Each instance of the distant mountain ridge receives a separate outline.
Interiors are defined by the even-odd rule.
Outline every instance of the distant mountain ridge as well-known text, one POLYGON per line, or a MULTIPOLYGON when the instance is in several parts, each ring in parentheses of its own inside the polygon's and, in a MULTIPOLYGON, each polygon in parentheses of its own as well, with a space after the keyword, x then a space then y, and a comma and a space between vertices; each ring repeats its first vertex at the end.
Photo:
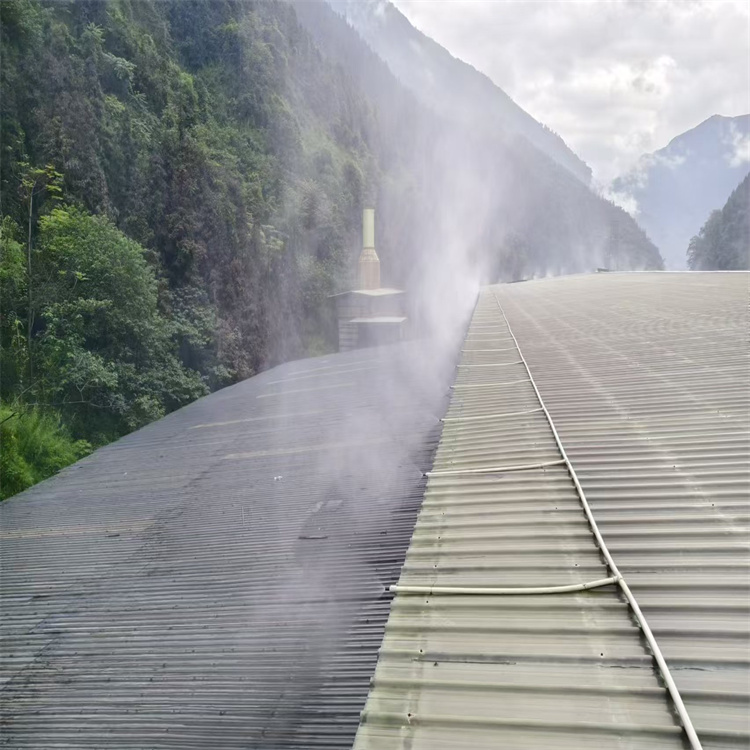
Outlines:
POLYGON ((452 56, 446 49, 414 27, 404 15, 388 0, 327 0, 330 6, 346 19, 372 48, 388 65, 399 80, 416 94, 419 99, 446 118, 456 120, 475 129, 502 134, 509 138, 520 135, 587 185, 591 182, 591 168, 568 147, 560 136, 530 115, 488 77, 470 65, 452 56))
POLYGON ((681 269, 686 267, 688 245, 692 237, 696 235, 712 211, 722 207, 731 193, 750 171, 750 115, 731 117, 714 115, 693 128, 673 138, 665 148, 643 156, 631 171, 612 182, 611 193, 630 209, 639 223, 659 248, 668 268, 681 269))

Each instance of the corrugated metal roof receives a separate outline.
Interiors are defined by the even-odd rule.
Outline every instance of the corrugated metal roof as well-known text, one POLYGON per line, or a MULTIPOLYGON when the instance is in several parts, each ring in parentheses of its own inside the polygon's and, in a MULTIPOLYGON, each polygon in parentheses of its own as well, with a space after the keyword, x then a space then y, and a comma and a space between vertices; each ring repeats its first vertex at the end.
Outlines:
POLYGON ((608 572, 523 360, 524 356, 612 554, 639 600, 706 749, 747 747, 750 668, 748 568, 748 274, 610 274, 499 286, 483 291, 464 345, 432 473, 425 485, 420 473, 431 465, 446 378, 426 367, 413 343, 384 354, 364 351, 284 366, 209 397, 107 448, 2 507, 2 737, 9 747, 350 747, 380 644, 380 653, 355 748, 683 748, 683 729, 632 613, 615 585, 575 593, 532 595, 396 594, 390 612, 385 586, 399 574, 401 585, 496 587, 561 585, 604 578, 608 572), (497 298, 521 347, 517 350, 497 298))
POLYGON ((750 746, 750 411, 748 273, 677 274, 619 274, 570 278, 499 287, 496 291, 614 557, 633 590, 655 634, 705 748, 750 746))
MULTIPOLYGON (((610 586, 582 592, 524 595, 396 593, 355 748, 635 748, 683 748, 683 732, 639 628, 617 588, 610 586)), ((398 587, 541 587, 593 581, 609 576, 575 488, 519 352, 492 289, 482 291, 466 340, 434 465, 398 587)))
POLYGON ((437 439, 453 366, 419 359, 428 354, 413 346, 361 351, 285 365, 208 397, 101 450, 57 476, 0 505, 2 548, 0 607, 2 611, 2 739, 4 747, 147 748, 278 748, 351 747, 377 656, 390 599, 383 588, 399 574, 437 439))

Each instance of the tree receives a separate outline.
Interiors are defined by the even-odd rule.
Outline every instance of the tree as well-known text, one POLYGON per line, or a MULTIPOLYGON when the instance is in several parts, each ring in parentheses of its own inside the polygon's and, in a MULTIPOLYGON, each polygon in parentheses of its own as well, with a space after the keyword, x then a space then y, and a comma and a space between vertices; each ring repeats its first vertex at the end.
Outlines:
POLYGON ((691 239, 687 252, 689 269, 694 270, 746 270, 750 268, 750 173, 732 193, 722 209, 713 211, 699 233, 691 239))
POLYGON ((23 233, 10 216, 5 216, 0 227, 0 376, 0 396, 5 398, 12 397, 13 391, 20 392, 24 390, 24 379, 28 369, 28 352, 24 312, 28 302, 27 288, 28 284, 26 253, 22 238, 23 233))
POLYGON ((53 410, 37 408, 29 409, 17 404, 12 407, 0 406, 0 443, 2 447, 0 454, 0 501, 48 477, 89 452, 91 447, 86 441, 72 439, 62 423, 59 414, 53 410))
POLYGON ((59 200, 62 193, 61 182, 63 177, 50 163, 43 168, 33 168, 26 162, 22 162, 20 166, 22 173, 20 189, 24 200, 27 206, 27 317, 27 355, 29 383, 33 382, 32 334, 34 325, 32 272, 32 239, 34 220, 34 199, 45 193, 55 200, 59 200))
POLYGON ((74 207, 57 208, 40 220, 39 242, 42 250, 33 281, 36 287, 35 308, 44 325, 39 337, 40 366, 44 373, 38 390, 47 403, 63 410, 76 434, 87 436, 97 443, 138 427, 206 393, 207 389, 199 375, 180 364, 172 326, 158 311, 156 277, 146 261, 143 248, 117 230, 107 218, 92 216, 74 207))

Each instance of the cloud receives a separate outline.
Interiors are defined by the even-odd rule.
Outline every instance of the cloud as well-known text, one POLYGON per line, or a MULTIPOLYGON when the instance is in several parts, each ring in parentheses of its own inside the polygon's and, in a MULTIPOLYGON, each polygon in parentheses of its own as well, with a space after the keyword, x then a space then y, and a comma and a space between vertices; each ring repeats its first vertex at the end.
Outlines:
POLYGON ((632 217, 637 217, 639 210, 637 199, 630 192, 623 190, 616 190, 610 185, 603 187, 601 192, 602 196, 629 213, 632 217))
POLYGON ((731 167, 739 167, 743 164, 750 163, 750 133, 743 133, 738 130, 734 123, 731 123, 729 137, 727 145, 729 149, 726 155, 726 159, 731 167))
POLYGON ((375 15, 380 18, 384 17, 387 10, 388 4, 383 0, 377 0, 374 5, 375 15))
POLYGON ((603 184, 599 186, 600 191, 603 196, 622 208, 633 216, 637 218, 640 209, 634 192, 645 190, 652 170, 658 166, 673 170, 684 164, 690 154, 690 150, 686 150, 681 153, 659 153, 645 154, 618 180, 613 183, 603 184))
MULTIPOLYGON (((531 114, 560 134, 573 149, 593 167, 596 182, 603 184, 634 167, 642 154, 664 147, 673 136, 690 129, 713 114, 735 115, 750 112, 750 52, 748 45, 750 10, 745 0, 616 0, 597 2, 590 0, 546 0, 525 2, 517 0, 393 0, 415 25, 457 56, 483 71, 531 114)), ((739 144, 736 158, 747 159, 747 144, 739 144)))

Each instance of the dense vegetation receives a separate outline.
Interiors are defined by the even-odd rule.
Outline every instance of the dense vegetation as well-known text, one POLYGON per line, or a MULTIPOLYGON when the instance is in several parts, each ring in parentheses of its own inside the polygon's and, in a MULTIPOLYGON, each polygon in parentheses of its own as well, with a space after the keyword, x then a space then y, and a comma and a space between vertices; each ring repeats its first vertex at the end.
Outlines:
MULTIPOLYGON (((16 415, 5 421, 5 449, 25 422, 55 430, 61 445, 102 444, 222 385, 247 376, 279 359, 322 351, 326 346, 326 300, 356 235, 368 160, 361 130, 366 104, 340 85, 341 72, 323 63, 315 49, 303 38, 289 6, 261 3, 253 6, 227 2, 108 2, 42 3, 20 1, 2 4, 2 203, 3 225, 2 294, 2 397, 16 415)), ((23 486, 3 473, 3 496, 23 486)))
POLYGON ((722 209, 713 211, 697 235, 691 239, 688 250, 688 265, 691 270, 750 270, 750 175, 748 175, 732 193, 722 209))
POLYGON ((413 290, 442 274, 448 290, 458 267, 478 269, 493 278, 589 268, 614 255, 622 267, 659 266, 657 250, 625 213, 596 197, 527 143, 477 137, 446 124, 416 103, 352 30, 325 5, 229 0, 80 0, 74 1, 8 0, 0 4, 2 30, 0 206, 2 214, 0 345, 3 456, 0 495, 7 496, 51 473, 88 451, 200 396, 285 359, 324 352, 336 345, 328 295, 347 285, 359 241, 361 208, 369 201, 379 206, 378 248, 384 263, 384 281, 413 290))

